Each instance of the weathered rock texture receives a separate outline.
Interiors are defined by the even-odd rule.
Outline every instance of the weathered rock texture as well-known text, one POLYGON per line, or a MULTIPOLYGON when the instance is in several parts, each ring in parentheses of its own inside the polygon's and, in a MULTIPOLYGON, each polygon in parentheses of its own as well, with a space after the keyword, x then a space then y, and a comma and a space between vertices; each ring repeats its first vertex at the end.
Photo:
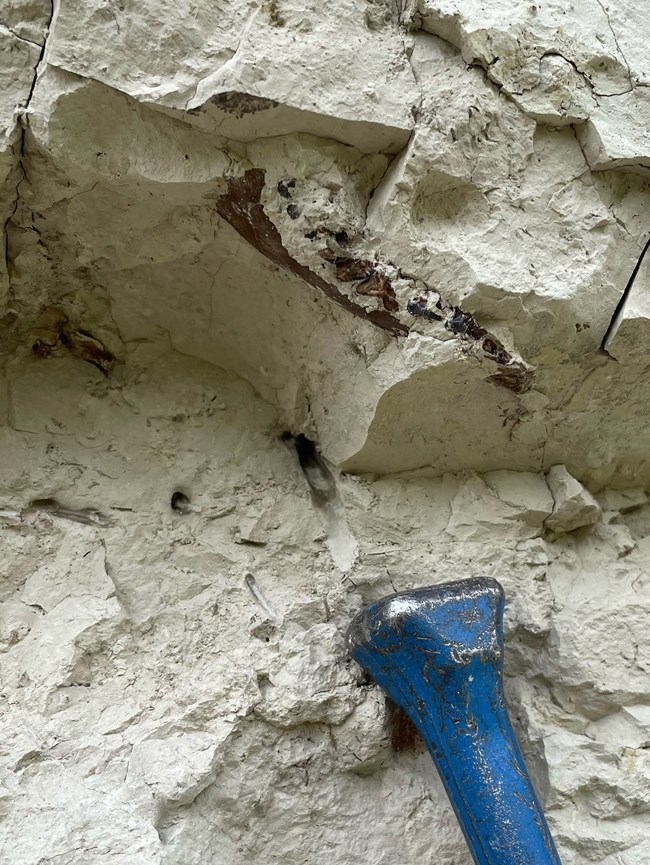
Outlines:
POLYGON ((375 0, 182 2, 0 0, 0 192, 5 254, 0 263, 2 352, 0 664, 0 858, 16 865, 379 865, 468 865, 468 854, 425 750, 345 655, 342 635, 356 609, 387 592, 478 574, 497 576, 507 591, 508 695, 520 737, 566 865, 646 865, 650 852, 650 482, 649 267, 642 255, 650 232, 650 76, 646 9, 630 0, 543 3, 375 0))

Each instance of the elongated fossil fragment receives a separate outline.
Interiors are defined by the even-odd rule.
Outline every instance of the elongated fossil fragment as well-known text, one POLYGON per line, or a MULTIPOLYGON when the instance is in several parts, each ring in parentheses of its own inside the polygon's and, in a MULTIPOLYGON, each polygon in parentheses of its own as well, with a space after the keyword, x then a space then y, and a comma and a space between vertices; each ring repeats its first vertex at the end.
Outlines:
POLYGON ((510 722, 503 692, 503 589, 495 579, 474 578, 397 594, 375 602, 353 620, 347 637, 350 653, 417 726, 435 762, 474 859, 477 865, 560 865, 560 861, 510 722))

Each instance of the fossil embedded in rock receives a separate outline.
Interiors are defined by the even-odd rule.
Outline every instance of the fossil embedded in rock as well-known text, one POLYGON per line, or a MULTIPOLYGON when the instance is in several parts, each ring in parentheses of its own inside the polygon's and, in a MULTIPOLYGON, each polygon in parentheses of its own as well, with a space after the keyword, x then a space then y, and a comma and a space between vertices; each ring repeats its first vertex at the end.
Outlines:
POLYGON ((244 576, 244 581, 253 596, 257 601, 268 617, 275 625, 282 625, 282 616, 276 613, 266 599, 258 585, 254 575, 247 571, 244 576))
POLYGON ((350 258, 336 258, 336 278, 340 281, 352 281, 368 279, 374 272, 377 264, 367 260, 350 258))
POLYGON ((451 314, 445 321, 445 328, 456 334, 467 335, 477 339, 487 335, 487 331, 477 324, 472 314, 467 312, 456 306, 453 309, 451 314))
POLYGON ((431 297, 427 294, 418 296, 408 301, 407 306, 407 312, 415 317, 422 317, 429 320, 442 321, 444 316, 438 313, 441 311, 440 298, 436 293, 437 300, 433 306, 431 302, 431 297))
POLYGON ((109 373, 114 363, 114 355, 104 346, 102 342, 83 330, 63 330, 61 334, 61 341, 74 356, 93 365, 105 375, 109 373))
POLYGON ((288 179, 279 181, 277 185, 277 190, 280 196, 289 199, 292 197, 291 191, 295 188, 296 184, 296 178, 290 178, 288 179))
POLYGON ((370 277, 356 286, 357 294, 382 298, 384 308, 390 311, 396 311, 400 308, 390 281, 387 276, 376 270, 370 277))
POLYGON ((84 508, 78 509, 69 507, 61 504, 57 499, 51 498, 41 498, 30 501, 28 510, 35 511, 43 511, 64 519, 66 519, 83 524, 103 526, 110 525, 110 519, 94 508, 84 508))

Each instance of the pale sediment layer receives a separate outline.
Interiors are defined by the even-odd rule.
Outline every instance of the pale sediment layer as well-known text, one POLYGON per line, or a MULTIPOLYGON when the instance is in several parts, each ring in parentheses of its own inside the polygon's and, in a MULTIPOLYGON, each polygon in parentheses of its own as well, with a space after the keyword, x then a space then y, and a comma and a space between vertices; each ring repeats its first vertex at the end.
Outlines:
POLYGON ((3 387, 0 622, 2 709, 0 796, 6 848, 14 865, 310 865, 367 862, 465 864, 469 855, 423 747, 405 745, 383 697, 345 656, 343 634, 352 615, 365 603, 395 590, 482 574, 501 579, 507 594, 508 695, 519 735, 566 865, 645 865, 650 851, 650 681, 645 658, 650 652, 650 504, 648 333, 650 269, 642 254, 650 232, 650 77, 647 22, 632 2, 529 5, 429 2, 179 4, 0 2, 0 173, 5 256, 0 262, 3 387))

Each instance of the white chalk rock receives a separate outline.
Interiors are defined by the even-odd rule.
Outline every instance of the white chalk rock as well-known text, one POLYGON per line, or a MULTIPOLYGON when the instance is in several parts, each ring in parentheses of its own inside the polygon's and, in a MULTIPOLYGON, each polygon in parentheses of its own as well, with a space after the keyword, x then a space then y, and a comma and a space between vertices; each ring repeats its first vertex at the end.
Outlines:
POLYGON ((272 724, 282 727, 291 727, 306 723, 340 724, 364 697, 357 685, 346 657, 343 639, 334 625, 322 623, 281 642, 279 655, 260 680, 261 698, 255 708, 256 715, 272 724))
POLYGON ((39 618, 39 612, 37 608, 28 605, 16 599, 9 599, 0 604, 0 651, 5 650, 10 646, 20 642, 29 632, 39 618))
POLYGON ((608 715, 601 719, 590 724, 587 728, 587 733, 615 750, 622 748, 636 750, 650 748, 650 706, 640 704, 621 707, 619 712, 608 715))
POLYGON ((515 724, 547 805, 563 863, 637 865, 648 862, 650 650, 650 459, 647 262, 624 293, 648 235, 650 65, 648 11, 638 0, 516 2, 512 0, 339 0, 160 0, 0 0, 0 221, 4 254, 0 258, 0 533, 1 771, 2 853, 14 865, 175 865, 348 862, 466 863, 467 848, 426 752, 393 750, 383 697, 347 658, 343 635, 354 612, 384 594, 481 574, 499 579, 506 591, 506 686, 515 724), (314 503, 285 433, 307 435, 332 467, 335 489, 325 508, 314 503), (110 516, 105 524, 85 525, 27 507, 46 496, 110 516), (169 506, 176 489, 191 498, 185 514, 169 506))
POLYGON ((563 465, 557 465, 550 468, 546 476, 547 483, 553 497, 554 503, 553 512, 545 521, 546 527, 559 532, 569 532, 582 527, 592 525, 597 521, 601 513, 600 507, 597 501, 582 484, 573 477, 563 465))
POLYGON ((86 663, 87 658, 107 640, 113 638, 122 618, 122 609, 115 598, 104 600, 90 596, 66 597, 46 615, 38 619, 28 635, 19 645, 19 666, 33 683, 41 687, 54 688, 65 683, 88 684, 92 679, 92 673, 86 663))
POLYGON ((323 536, 323 530, 318 515, 313 508, 307 506, 307 496, 292 495, 284 497, 265 508, 261 513, 245 514, 238 520, 239 540, 246 543, 257 544, 273 543, 283 546, 301 546, 307 549, 314 549, 313 545, 315 540, 323 536))
POLYGON ((483 478, 468 473, 451 503, 451 516, 445 531, 460 540, 477 540, 486 526, 491 525, 495 533, 501 533, 505 536, 533 537, 541 532, 543 520, 552 511, 552 498, 542 477, 530 473, 499 471, 487 473, 483 478))
POLYGON ((496 493, 500 500, 516 509, 518 518, 533 526, 540 526, 553 510, 553 498, 543 476, 527 472, 517 472, 501 470, 487 473, 484 477, 485 481, 496 493))
POLYGON ((87 596, 101 600, 107 600, 115 594, 115 586, 106 571, 104 547, 86 537, 82 531, 70 531, 63 536, 62 543, 52 560, 35 571, 27 580, 20 594, 21 601, 27 605, 37 605, 48 613, 68 597, 87 596))
POLYGON ((75 0, 59 11, 48 51, 52 64, 82 77, 95 79, 141 102, 174 111, 185 124, 192 124, 212 132, 245 140, 302 131, 334 138, 375 151, 396 151, 406 143, 413 123, 411 107, 419 97, 396 17, 380 7, 375 10, 348 4, 324 7, 317 3, 280 2, 263 8, 248 0, 236 0, 218 8, 209 3, 179 5, 172 1, 107 12, 100 2, 75 0), (143 38, 143 33, 159 32, 161 41, 143 38))
POLYGON ((650 108, 650 100, 645 89, 650 73, 640 34, 644 30, 638 7, 630 0, 596 6, 586 19, 579 5, 569 7, 555 0, 541 6, 497 4, 487 11, 481 3, 458 0, 423 0, 418 6, 423 28, 447 40, 460 49, 466 62, 481 64, 488 75, 525 113, 539 121, 558 126, 576 122, 580 124, 580 136, 586 144, 586 155, 593 168, 650 164, 650 151, 642 130, 650 108))
POLYGON ((232 725, 224 724, 218 734, 203 732, 188 732, 163 738, 151 738, 134 745, 129 766, 129 780, 132 784, 138 777, 151 789, 159 804, 180 806, 189 804, 214 780, 217 772, 220 750, 233 731, 232 725))
POLYGON ((642 488, 631 488, 623 490, 605 490, 596 497, 600 505, 604 511, 618 512, 624 514, 637 509, 648 503, 648 492, 642 488))
POLYGON ((340 725, 331 726, 331 734, 336 750, 337 760, 341 768, 360 774, 371 774, 389 761, 390 753, 390 724, 387 715, 386 698, 379 688, 373 687, 368 690, 365 698, 340 725))

